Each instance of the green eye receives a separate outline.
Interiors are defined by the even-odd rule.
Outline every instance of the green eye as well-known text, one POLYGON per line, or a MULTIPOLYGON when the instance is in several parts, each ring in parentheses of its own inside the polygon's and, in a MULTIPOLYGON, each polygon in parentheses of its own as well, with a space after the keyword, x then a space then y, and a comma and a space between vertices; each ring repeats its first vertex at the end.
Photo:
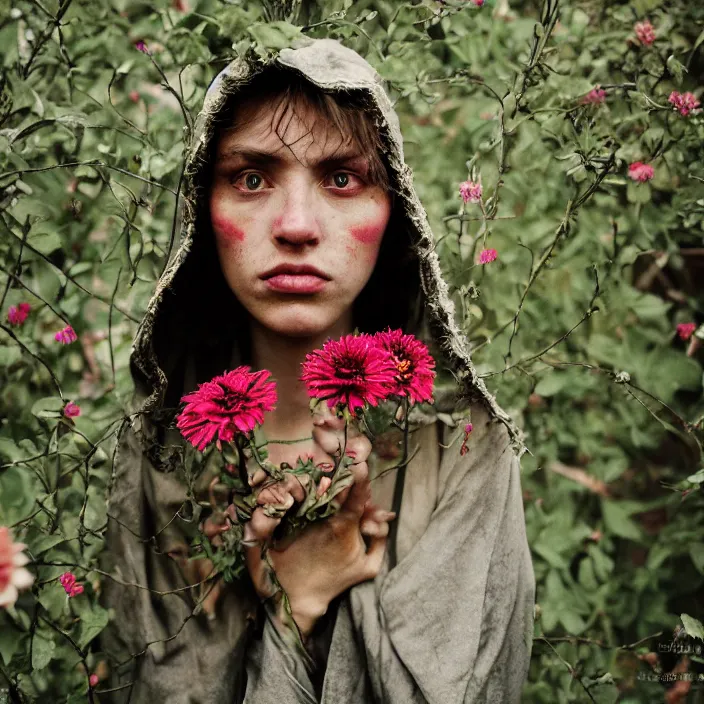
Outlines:
POLYGON ((336 187, 343 188, 349 183, 349 175, 345 173, 338 173, 334 175, 334 182, 336 187))
POLYGON ((255 173, 246 174, 244 183, 246 188, 250 190, 255 190, 261 183, 261 176, 255 173))

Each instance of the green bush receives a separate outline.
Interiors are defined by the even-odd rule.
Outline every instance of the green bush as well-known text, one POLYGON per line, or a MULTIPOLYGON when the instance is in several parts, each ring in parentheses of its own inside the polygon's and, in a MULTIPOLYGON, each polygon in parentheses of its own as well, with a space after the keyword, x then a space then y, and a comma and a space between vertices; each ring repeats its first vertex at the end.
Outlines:
POLYGON ((526 2, 339 0, 315 2, 174 1, 0 0, 0 253, 0 330, 0 522, 26 545, 35 582, 12 607, 0 611, 0 689, 14 701, 98 701, 109 660, 96 639, 110 616, 99 604, 101 584, 111 576, 99 569, 113 450, 131 385, 127 366, 132 336, 169 253, 184 142, 209 81, 227 61, 253 44, 262 52, 285 45, 297 34, 337 38, 367 58, 391 85, 418 190, 437 236, 437 247, 479 371, 524 431, 529 452, 523 458, 526 519, 538 587, 535 639, 525 702, 648 702, 662 699, 665 686, 671 701, 701 701, 701 689, 685 678, 703 673, 701 622, 704 551, 702 348, 704 297, 698 284, 704 272, 704 118, 694 106, 704 65, 704 6, 682 0, 526 2), (466 179, 483 184, 483 202, 464 204, 457 189, 466 179), (70 599, 58 579, 72 571, 84 592, 70 599), (61 345, 54 335, 70 324, 79 340, 61 345), (62 411, 69 400, 80 405, 80 417, 67 418, 62 411), (477 264, 482 249, 496 249, 496 261, 477 264), (18 325, 18 304, 31 305, 26 321, 18 325), (680 681, 655 681, 676 666, 680 681))

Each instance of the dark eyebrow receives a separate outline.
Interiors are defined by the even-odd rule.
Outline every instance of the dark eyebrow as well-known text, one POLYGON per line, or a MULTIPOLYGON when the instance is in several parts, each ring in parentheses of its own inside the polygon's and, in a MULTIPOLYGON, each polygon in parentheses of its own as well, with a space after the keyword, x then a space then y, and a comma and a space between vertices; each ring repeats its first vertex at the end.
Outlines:
MULTIPOLYGON (((287 161, 278 154, 256 149, 243 148, 236 146, 227 149, 217 157, 217 161, 223 161, 238 160, 261 166, 279 166, 287 161)), ((368 167, 368 159, 356 151, 347 151, 322 158, 309 165, 317 168, 328 169, 347 164, 352 161, 360 161, 359 168, 368 167)))

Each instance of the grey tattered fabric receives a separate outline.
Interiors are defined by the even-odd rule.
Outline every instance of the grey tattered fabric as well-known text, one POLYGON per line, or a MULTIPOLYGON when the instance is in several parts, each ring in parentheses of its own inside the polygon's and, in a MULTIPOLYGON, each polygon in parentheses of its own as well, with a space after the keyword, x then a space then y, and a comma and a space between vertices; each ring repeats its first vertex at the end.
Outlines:
MULTIPOLYGON (((195 529, 183 506, 188 505, 182 465, 167 473, 156 468, 148 451, 156 440, 147 416, 162 404, 169 379, 156 356, 153 335, 165 300, 188 256, 196 233, 196 215, 216 121, 227 99, 264 65, 238 58, 212 82, 193 133, 185 167, 179 214, 180 242, 156 288, 136 336, 131 359, 136 386, 131 421, 121 432, 109 499, 108 555, 115 580, 105 581, 105 599, 115 615, 102 645, 111 658, 113 692, 99 701, 194 703, 244 702, 254 704, 321 701, 327 704, 493 702, 518 702, 529 661, 533 627, 534 579, 525 531, 518 457, 523 449, 520 432, 488 392, 471 363, 467 341, 458 328, 425 213, 413 187, 411 169, 405 164, 399 122, 376 71, 358 55, 333 40, 306 40, 270 60, 329 91, 362 90, 369 96, 403 214, 413 233, 428 329, 458 381, 456 397, 470 407, 474 428, 464 457, 458 451, 463 430, 428 417, 413 439, 415 453, 407 468, 397 536, 398 564, 340 597, 313 638, 320 671, 311 673, 263 615, 248 580, 223 588, 212 619, 197 605, 213 584, 189 588, 200 581, 193 562, 185 560, 184 537, 195 529)), ((373 453, 370 466, 374 500, 390 509, 396 473, 381 474, 382 463, 373 453)))

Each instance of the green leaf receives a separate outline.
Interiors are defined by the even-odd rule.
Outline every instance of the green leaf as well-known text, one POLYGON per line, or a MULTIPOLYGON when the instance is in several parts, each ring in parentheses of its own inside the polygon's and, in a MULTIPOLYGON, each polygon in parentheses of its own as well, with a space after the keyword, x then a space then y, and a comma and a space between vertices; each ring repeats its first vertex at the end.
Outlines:
POLYGON ((686 632, 690 637, 697 638, 704 640, 704 627, 700 620, 683 613, 680 617, 684 626, 686 632))
POLYGON ((35 402, 31 409, 31 413, 36 416, 42 418, 56 418, 61 417, 64 405, 64 401, 58 397, 45 397, 35 402))
POLYGON ((642 540, 642 532, 635 522, 629 518, 627 510, 617 501, 606 499, 602 499, 601 504, 602 510, 602 514, 607 530, 617 536, 636 541, 642 540))
POLYGON ((9 621, 9 617, 0 614, 0 656, 7 667, 13 656, 18 650, 23 639, 17 629, 9 621))
POLYGON ((31 545, 31 550, 34 555, 38 556, 67 539, 62 535, 56 532, 55 534, 45 535, 31 545))
POLYGON ((704 543, 696 543, 691 545, 689 550, 692 561, 695 566, 700 573, 704 574, 704 543))
POLYGON ((94 638, 98 636, 107 625, 109 620, 109 615, 107 610, 95 604, 90 606, 89 610, 82 609, 81 618, 81 628, 78 643, 82 648, 88 645, 94 638))
POLYGON ((535 393, 541 396, 546 397, 554 396, 562 390, 569 382, 570 378, 567 373, 551 372, 541 379, 534 389, 535 393))
POLYGON ((56 648, 56 645, 54 641, 46 638, 39 634, 36 634, 32 641, 32 666, 33 670, 40 670, 47 666, 52 659, 56 648))
POLYGON ((67 606, 67 596, 63 587, 57 582, 53 582, 43 587, 39 595, 38 599, 40 603, 47 611, 50 617, 55 620, 60 618, 67 606))
POLYGON ((630 181, 627 186, 627 201, 634 204, 642 204, 649 203, 652 199, 652 193, 651 186, 647 183, 641 183, 630 181))
POLYGON ((62 241, 59 235, 55 232, 49 232, 41 231, 35 232, 33 231, 28 237, 28 242, 36 249, 43 254, 48 255, 62 247, 62 241))
POLYGON ((683 73, 687 71, 686 67, 680 62, 676 59, 674 55, 670 55, 667 60, 666 64, 669 72, 673 77, 675 81, 678 85, 682 83, 683 77, 683 73))
POLYGON ((694 474, 687 477, 687 481, 692 483, 699 484, 704 483, 704 468, 698 471, 694 474))

